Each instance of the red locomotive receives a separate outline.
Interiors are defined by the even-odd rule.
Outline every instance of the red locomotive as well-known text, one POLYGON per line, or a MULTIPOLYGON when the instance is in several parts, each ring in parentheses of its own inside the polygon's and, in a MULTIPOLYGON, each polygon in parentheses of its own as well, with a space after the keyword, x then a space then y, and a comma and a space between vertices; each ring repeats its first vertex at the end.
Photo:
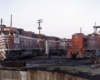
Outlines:
POLYGON ((0 57, 2 57, 4 59, 16 59, 24 57, 32 56, 43 55, 44 53, 48 54, 48 53, 50 54, 56 52, 57 52, 60 56, 63 52, 64 54, 65 48, 61 47, 63 46, 67 46, 65 45, 60 45, 65 42, 60 39, 61 38, 47 36, 40 34, 35 34, 34 32, 26 31, 25 31, 22 29, 12 27, 8 27, 4 25, 1 25, 0 28, 0 57))
POLYGON ((98 56, 100 55, 100 35, 95 32, 94 33, 87 35, 82 34, 84 33, 77 33, 73 35, 72 36, 72 47, 68 49, 67 56, 67 58, 79 58, 90 57, 94 54, 92 53, 95 53, 97 57, 98 56))

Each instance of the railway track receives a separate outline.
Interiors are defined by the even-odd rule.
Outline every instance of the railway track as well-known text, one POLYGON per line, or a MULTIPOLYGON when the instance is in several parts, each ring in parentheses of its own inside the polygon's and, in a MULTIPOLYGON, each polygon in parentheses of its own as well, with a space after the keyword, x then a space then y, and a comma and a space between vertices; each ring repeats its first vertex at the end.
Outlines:
POLYGON ((76 66, 85 65, 89 65, 90 63, 89 59, 67 59, 66 57, 62 56, 53 56, 50 58, 43 57, 39 56, 41 57, 26 58, 20 60, 14 61, 1 61, 1 65, 3 69, 3 65, 5 67, 11 67, 9 68, 14 67, 20 67, 18 68, 25 67, 23 68, 27 67, 26 68, 38 67, 42 67, 42 65, 58 66, 76 66))

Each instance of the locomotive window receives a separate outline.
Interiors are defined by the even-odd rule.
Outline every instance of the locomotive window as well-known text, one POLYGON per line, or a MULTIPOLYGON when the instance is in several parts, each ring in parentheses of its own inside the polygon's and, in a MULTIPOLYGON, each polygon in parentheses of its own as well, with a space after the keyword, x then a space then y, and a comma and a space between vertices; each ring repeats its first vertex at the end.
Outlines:
POLYGON ((8 31, 4 31, 4 35, 8 35, 10 33, 8 31))
POLYGON ((15 37, 18 38, 18 34, 16 33, 15 37))
POLYGON ((18 38, 18 35, 17 32, 15 37, 18 38))
POLYGON ((12 35, 10 36, 13 36, 13 32, 9 33, 12 35))
POLYGON ((13 36, 17 38, 18 38, 18 33, 13 33, 13 36))

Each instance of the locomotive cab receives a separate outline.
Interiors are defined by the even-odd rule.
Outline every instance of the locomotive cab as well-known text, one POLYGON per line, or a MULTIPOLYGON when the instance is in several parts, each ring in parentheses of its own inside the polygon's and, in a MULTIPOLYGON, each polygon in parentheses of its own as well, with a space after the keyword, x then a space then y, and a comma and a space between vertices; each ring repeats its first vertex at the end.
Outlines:
POLYGON ((1 26, 0 27, 0 58, 2 59, 6 59, 6 52, 7 50, 10 37, 10 27, 5 27, 7 26, 3 25, 1 26))
POLYGON ((0 26, 0 58, 2 59, 6 59, 8 55, 8 54, 11 50, 11 48, 12 50, 14 46, 12 44, 16 43, 14 42, 18 43, 19 39, 18 40, 19 36, 19 32, 14 28, 5 26, 1 25, 3 26, 0 26))
POLYGON ((75 33, 77 34, 73 34, 72 37, 72 46, 68 49, 67 58, 83 58, 84 56, 84 49, 86 44, 85 35, 82 33, 75 33))

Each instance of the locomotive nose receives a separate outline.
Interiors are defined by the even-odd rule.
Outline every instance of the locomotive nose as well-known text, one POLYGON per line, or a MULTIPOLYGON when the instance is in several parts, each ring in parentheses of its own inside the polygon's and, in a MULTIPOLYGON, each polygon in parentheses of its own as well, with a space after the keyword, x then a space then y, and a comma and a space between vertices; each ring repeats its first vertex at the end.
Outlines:
POLYGON ((6 44, 10 43, 9 42, 9 36, 0 36, 0 46, 2 49, 6 48, 6 44))
POLYGON ((4 42, 5 42, 2 38, 2 36, 0 36, 0 49, 4 49, 4 44, 5 46, 4 42))
POLYGON ((6 46, 8 43, 10 37, 8 36, 0 36, 0 58, 6 59, 6 55, 5 57, 6 53, 5 52, 7 48, 6 46))

